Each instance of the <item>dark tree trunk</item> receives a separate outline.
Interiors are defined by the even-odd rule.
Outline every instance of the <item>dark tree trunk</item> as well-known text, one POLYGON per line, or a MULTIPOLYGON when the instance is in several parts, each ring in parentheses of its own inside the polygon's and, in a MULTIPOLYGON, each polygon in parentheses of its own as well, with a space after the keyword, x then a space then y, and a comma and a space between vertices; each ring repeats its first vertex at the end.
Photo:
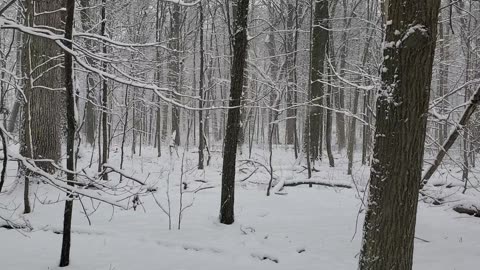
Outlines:
POLYGON ((381 75, 382 83, 377 102, 377 118, 368 203, 364 226, 363 244, 360 255, 359 270, 408 270, 412 269, 416 216, 418 201, 419 184, 423 160, 433 63, 437 33, 438 16, 440 1, 420 0, 389 0, 387 20, 384 54, 384 64, 381 75))
MULTIPOLYGON (((106 79, 103 79, 102 84, 102 165, 108 164, 109 148, 109 143, 108 120, 108 87, 106 79)), ((106 0, 102 0, 102 4, 101 15, 102 19, 101 28, 101 35, 106 37, 106 0)), ((105 73, 107 70, 107 65, 104 61, 102 64, 102 69, 105 73)), ((106 45, 102 45, 102 51, 105 56, 107 52, 106 45)), ((103 180, 108 180, 108 174, 103 174, 103 180)))
POLYGON ((238 139, 238 135, 240 127, 240 106, 243 89, 244 71, 246 66, 247 44, 248 44, 247 33, 248 16, 249 0, 235 0, 232 5, 236 5, 236 12, 233 24, 233 29, 231 38, 233 47, 233 61, 231 67, 231 76, 230 99, 227 122, 226 134, 224 142, 223 167, 222 172, 222 185, 220 211, 220 222, 224 224, 232 224, 234 221, 234 207, 235 169, 238 139))
MULTIPOLYGON (((66 98, 66 109, 67 131, 67 171, 68 169, 67 178, 69 186, 74 186, 75 177, 73 173, 75 170, 75 135, 76 131, 75 108, 75 102, 73 62, 73 57, 66 51, 64 55, 66 98)), ((71 235, 71 228, 73 204, 73 194, 69 193, 69 198, 65 201, 62 245, 60 262, 59 266, 64 267, 69 265, 70 257, 71 235)), ((75 7, 75 0, 66 0, 66 9, 65 32, 66 46, 71 49, 73 48, 72 43, 67 41, 73 40, 74 11, 75 7)))
MULTIPOLYGON (((125 152, 125 143, 127 135, 128 124, 129 110, 129 101, 128 103, 129 95, 129 86, 126 86, 124 99, 125 113, 125 117, 123 126, 123 130, 121 146, 120 152, 121 150, 120 165, 120 169, 123 169, 124 160, 125 152)), ((122 181, 123 177, 121 174, 120 178, 120 182, 122 181)))
POLYGON ((2 128, 0 128, 0 135, 2 143, 3 151, 3 157, 1 173, 0 180, 0 193, 2 192, 3 186, 5 182, 7 168, 8 162, 8 155, 6 134, 4 133, 4 129, 2 128))
POLYGON ((203 171, 204 167, 204 153, 205 146, 204 123, 203 113, 204 97, 204 81, 205 77, 204 72, 205 72, 204 67, 205 60, 204 43, 204 21, 203 6, 201 2, 199 4, 200 36, 200 67, 199 90, 199 94, 200 98, 199 103, 199 110, 198 114, 199 120, 199 154, 198 169, 203 171))
MULTIPOLYGON (((333 88, 331 79, 332 75, 331 69, 329 66, 327 70, 328 81, 326 101, 326 108, 327 106, 326 115, 326 120, 325 137, 326 149, 330 168, 335 166, 334 158, 332 150, 332 136, 333 118, 332 105, 333 88)), ((327 50, 329 55, 332 62, 334 58, 333 45, 333 41, 329 33, 329 41, 327 50)))
POLYGON ((324 82, 322 82, 324 73, 324 67, 326 56, 326 49, 328 41, 328 16, 329 18, 328 4, 328 0, 312 0, 312 4, 315 8, 313 16, 312 34, 311 41, 312 42, 310 56, 311 54, 311 77, 310 100, 312 103, 313 107, 311 107, 309 112, 310 116, 309 120, 310 158, 313 160, 321 159, 323 136, 324 111, 323 107, 324 89, 324 82))

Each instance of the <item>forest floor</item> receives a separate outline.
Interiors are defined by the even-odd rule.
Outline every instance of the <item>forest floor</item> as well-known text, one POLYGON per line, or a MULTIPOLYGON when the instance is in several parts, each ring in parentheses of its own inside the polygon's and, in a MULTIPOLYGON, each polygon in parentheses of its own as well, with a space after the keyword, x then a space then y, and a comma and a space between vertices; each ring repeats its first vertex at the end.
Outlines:
MULTIPOLYGON (((78 270, 98 270, 167 269, 172 270, 215 269, 250 270, 287 269, 291 270, 316 269, 349 270, 356 269, 362 234, 363 215, 362 206, 363 193, 369 174, 368 167, 355 164, 353 177, 346 174, 346 159, 336 159, 336 168, 330 168, 323 162, 314 173, 314 180, 320 182, 351 184, 351 189, 316 185, 311 188, 306 185, 284 188, 267 198, 266 187, 270 177, 263 165, 269 168, 268 152, 257 148, 249 159, 247 150, 239 158, 235 204, 235 224, 228 226, 219 224, 218 217, 220 199, 221 157, 218 151, 214 151, 210 166, 204 171, 196 170, 197 155, 191 148, 183 157, 183 150, 171 157, 166 152, 160 159, 153 149, 143 151, 142 157, 127 155, 125 162, 125 172, 158 188, 154 195, 164 208, 168 210, 166 191, 169 190, 172 230, 168 228, 169 220, 152 195, 141 197, 141 204, 135 211, 121 209, 83 199, 84 210, 78 200, 74 203, 71 264, 67 269, 78 270), (183 158, 183 181, 187 184, 182 203, 184 208, 181 229, 178 231, 179 195, 182 166, 183 158), (85 209, 89 215, 91 226, 85 216, 85 209)), ((0 269, 14 270, 58 269, 63 215, 63 195, 45 183, 31 185, 33 213, 22 215, 23 184, 14 184, 16 169, 11 162, 6 192, 0 195, 0 215, 18 223, 26 223, 32 230, 9 230, 0 228, 0 269)), ((419 207, 415 245, 414 270, 463 270, 476 269, 480 255, 480 218, 455 213, 449 203, 438 206, 421 201, 419 207)), ((292 152, 278 146, 273 155, 275 183, 306 179, 306 171, 294 161, 292 152)), ((444 194, 444 198, 452 198, 462 191, 461 184, 453 182, 452 188, 434 190, 435 194, 444 194)), ((84 150, 79 161, 79 167, 88 168, 91 152, 84 150)), ((120 155, 118 151, 110 156, 112 166, 119 166, 120 155)), ((450 180, 446 173, 444 179, 437 176, 434 183, 450 180)), ((474 201, 478 192, 473 190, 469 198, 474 201)), ((111 176, 111 181, 118 181, 118 176, 111 176)), ((96 164, 90 170, 95 171, 96 164)))

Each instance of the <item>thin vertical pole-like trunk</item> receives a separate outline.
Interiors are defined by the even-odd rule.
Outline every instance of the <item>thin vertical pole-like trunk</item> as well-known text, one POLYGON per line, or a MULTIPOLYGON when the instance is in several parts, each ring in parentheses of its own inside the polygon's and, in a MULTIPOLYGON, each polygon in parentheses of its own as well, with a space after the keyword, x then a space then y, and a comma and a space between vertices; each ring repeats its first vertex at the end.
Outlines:
MULTIPOLYGON (((90 74, 87 74, 86 87, 87 85, 85 108, 85 125, 86 141, 92 146, 95 142, 96 121, 95 108, 95 91, 94 87, 95 83, 94 77, 90 74)), ((89 32, 93 26, 91 18, 90 6, 90 0, 81 0, 80 3, 81 7, 80 11, 81 27, 84 32, 89 32)), ((86 48, 92 51, 94 46, 92 40, 86 38, 86 48)), ((94 66, 94 63, 91 57, 86 57, 86 61, 92 66, 94 66)))
POLYGON ((294 84, 295 78, 296 67, 294 66, 295 54, 295 24, 297 8, 292 2, 292 0, 288 0, 287 3, 287 31, 286 40, 286 63, 285 63, 287 74, 286 73, 287 79, 287 107, 286 134, 286 144, 290 145, 295 143, 295 135, 297 127, 297 110, 293 107, 295 102, 296 90, 297 86, 294 84))
POLYGON ((237 152, 238 136, 240 128, 240 106, 244 83, 244 72, 246 67, 247 47, 248 41, 247 32, 249 0, 236 0, 232 2, 236 7, 236 12, 233 24, 233 29, 231 38, 233 50, 233 60, 231 66, 231 76, 230 99, 228 113, 226 133, 224 144, 223 164, 222 173, 222 184, 220 210, 220 222, 224 224, 232 224, 234 221, 234 204, 235 188, 236 156, 237 152))
MULTIPOLYGON (((108 120, 108 87, 106 79, 103 79, 102 86, 102 165, 108 164, 109 146, 108 120)), ((101 28, 101 35, 106 37, 106 0, 102 0, 101 19, 102 17, 101 28)), ((102 65, 102 69, 105 73, 107 70, 107 63, 103 61, 102 65)), ((107 48, 105 44, 102 44, 102 51, 105 56, 107 52, 107 48)), ((103 180, 108 180, 108 174, 103 174, 103 180)))
MULTIPOLYGON (((269 96, 270 94, 270 106, 274 107, 276 103, 275 100, 275 94, 277 90, 275 82, 277 81, 278 71, 278 59, 276 56, 276 51, 275 36, 273 32, 275 28, 271 27, 265 42, 269 59, 269 73, 271 81, 270 91, 269 96)), ((279 142, 278 133, 274 130, 273 132, 269 132, 267 136, 273 136, 272 143, 277 145, 279 142)), ((271 125, 273 121, 275 112, 274 110, 269 110, 268 115, 268 124, 271 125)), ((276 129, 278 129, 277 125, 272 125, 276 129)), ((273 19, 273 14, 271 14, 271 19, 273 19)), ((270 138, 267 139, 270 141, 270 138)))
MULTIPOLYGON (((466 18, 461 15, 461 31, 462 43, 464 43, 465 49, 464 48, 465 60, 465 83, 469 82, 471 78, 472 59, 472 55, 473 47, 472 49, 471 28, 471 15, 466 18)), ((469 170, 470 146, 471 142, 470 133, 471 129, 469 125, 465 125, 463 131, 463 168, 462 179, 465 183, 465 187, 464 192, 466 191, 468 180, 469 170)), ((463 12, 470 14, 472 14, 472 2, 470 1, 468 9, 464 2, 459 3, 461 10, 459 8, 459 12, 463 12)), ((471 94, 470 86, 468 84, 465 88, 464 102, 468 102, 468 99, 471 94)))
POLYGON ((205 78, 204 69, 205 60, 204 41, 204 18, 203 5, 201 1, 199 4, 199 10, 200 38, 199 36, 200 42, 200 60, 199 95, 200 98, 199 103, 199 109, 198 113, 199 123, 199 145, 198 149, 199 153, 198 167, 199 171, 204 169, 204 150, 205 146, 204 125, 203 111, 204 99, 204 82, 205 78))
MULTIPOLYGON (((74 75, 73 66, 73 58, 66 50, 64 54, 66 101, 67 138, 66 152, 67 154, 67 177, 68 185, 73 186, 75 179, 74 170, 75 172, 75 136, 76 130, 75 107, 74 75)), ((60 261, 59 267, 64 267, 69 265, 70 257, 71 235, 71 228, 73 205, 74 198, 72 193, 69 191, 67 200, 65 201, 62 245, 60 261)), ((75 0, 66 0, 66 7, 65 34, 66 46, 70 49, 74 48, 71 41, 73 38, 74 12, 75 6, 75 0)))
POLYGON ((5 182, 7 168, 8 162, 8 150, 7 146, 8 142, 7 141, 5 132, 3 127, 0 127, 0 135, 2 143, 3 149, 3 155, 4 155, 2 163, 2 169, 0 179, 0 193, 2 192, 3 186, 5 182))
MULTIPOLYGON (((4 125, 9 133, 14 131, 18 116, 19 116, 21 107, 21 100, 20 93, 16 91, 14 104, 8 119, 8 124, 4 125)), ((20 77, 22 76, 22 72, 23 66, 22 68, 23 55, 22 51, 24 51, 23 47, 22 32, 20 31, 15 31, 16 56, 16 69, 15 71, 17 76, 20 77)), ((20 23, 23 21, 24 14, 23 10, 19 8, 17 11, 17 22, 20 23)))
MULTIPOLYGON (((160 96, 158 99, 157 118, 160 126, 159 131, 158 137, 160 138, 159 142, 166 140, 168 136, 169 110, 169 104, 166 102, 161 102, 160 96)), ((162 42, 162 30, 166 34, 168 29, 165 25, 165 22, 168 17, 167 12, 168 6, 165 1, 157 0, 156 9, 156 42, 162 42)), ((163 83, 163 68, 157 67, 157 85, 162 81, 163 83)), ((160 48, 156 48, 157 65, 160 63, 160 57, 162 56, 160 48)), ((169 74, 167 71, 167 81, 169 82, 169 74)), ((158 147, 159 151, 161 151, 161 147, 158 147)))
MULTIPOLYGON (((469 128, 467 124, 463 129, 463 156, 462 179, 465 183, 465 187, 464 192, 465 192, 467 185, 468 181, 469 169, 469 146, 471 142, 469 140, 470 135, 469 134, 469 128)), ((465 76, 465 82, 467 83, 470 79, 470 69, 471 55, 468 44, 467 47, 466 67, 465 76)), ((470 87, 466 85, 465 89, 464 100, 465 103, 468 102, 468 99, 471 94, 470 87)))
MULTIPOLYGON (((21 101, 20 93, 16 92, 16 98, 12 108, 8 119, 8 123, 6 126, 8 132, 13 132, 15 128, 16 123, 21 110, 21 101)), ((22 67, 23 55, 22 51, 24 51, 22 47, 23 46, 22 35, 21 31, 15 31, 16 54, 16 75, 21 78, 22 74, 22 67)), ((17 22, 22 22, 24 15, 22 9, 17 9, 17 22)))
MULTIPOLYGON (((343 25, 344 31, 342 32, 340 44, 341 45, 340 52, 340 67, 339 65, 340 72, 340 76, 344 77, 346 65, 346 59, 348 55, 348 34, 347 30, 349 26, 349 22, 347 12, 347 0, 343 0, 343 25)), ((343 113, 339 112, 340 113, 336 113, 336 130, 338 150, 339 152, 346 148, 346 143, 345 117, 343 113)), ((345 90, 341 82, 335 97, 335 105, 337 110, 343 110, 345 107, 345 90)))
MULTIPOLYGON (((356 140, 356 118, 352 117, 350 122, 349 131, 347 150, 348 163, 347 174, 350 175, 352 174, 354 153, 356 140)), ((359 89, 355 89, 352 111, 352 115, 356 115, 358 110, 358 105, 359 101, 360 91, 359 89)))
MULTIPOLYGON (((181 70, 180 65, 180 49, 181 27, 181 5, 176 3, 172 3, 170 16, 170 39, 168 43, 169 47, 171 50, 171 57, 169 63, 169 72, 168 79, 170 87, 178 93, 181 91, 180 86, 180 74, 181 70)), ((171 134, 175 134, 175 137, 173 138, 175 145, 180 146, 180 110, 178 106, 172 105, 171 113, 172 117, 172 127, 171 134)), ((174 99, 179 99, 178 94, 173 94, 174 99)))
POLYGON ((160 97, 158 97, 157 100, 158 107, 156 113, 156 125, 157 129, 156 133, 157 139, 156 137, 157 143, 157 157, 161 157, 162 153, 161 147, 162 147, 161 125, 161 112, 160 101, 160 97))
MULTIPOLYGON (((326 100, 326 108, 327 106, 326 115, 326 120, 325 137, 326 149, 330 167, 334 167, 335 165, 334 159, 332 151, 332 136, 333 114, 332 109, 333 104, 332 99, 333 93, 333 89, 331 77, 332 75, 331 69, 329 66, 327 69, 328 82, 326 100)), ((333 44, 333 40, 329 39, 329 44, 327 49, 329 53, 330 59, 334 59, 333 50, 333 46, 330 46, 333 44)), ((332 36, 329 34, 329 38, 332 36)))
MULTIPOLYGON (((348 165, 347 174, 350 175, 352 174, 354 154, 356 139, 356 125, 357 119, 352 116, 349 129, 348 144, 347 149, 348 165)), ((370 44, 374 34, 372 29, 373 32, 367 31, 367 41, 366 41, 362 56, 362 67, 366 66, 369 54, 370 48, 370 44)), ((353 104, 352 111, 353 115, 356 115, 358 111, 359 100, 360 96, 360 89, 355 89, 353 104)), ((369 9, 366 16, 370 19, 370 11, 369 9)), ((362 154, 363 157, 366 154, 362 154)), ((365 98, 364 101, 365 103, 365 98)))
MULTIPOLYGON (((298 56, 298 47, 300 23, 299 18, 299 0, 295 0, 295 28, 294 43, 293 64, 295 68, 294 67, 293 74, 293 83, 297 88, 298 82, 297 66, 298 56)), ((294 155, 295 159, 298 159, 299 151, 300 151, 299 146, 300 144, 299 139, 299 135, 297 129, 295 129, 294 134, 294 155)), ((294 91, 294 103, 298 105, 298 95, 297 91, 294 91)), ((299 111, 295 109, 295 116, 297 116, 299 111)), ((278 126, 277 128, 277 134, 278 132, 278 126)))
MULTIPOLYGON (((120 152, 121 150, 120 165, 120 169, 123 169, 124 160, 125 152, 125 145, 127 134, 128 124, 129 108, 129 104, 128 100, 129 96, 129 86, 126 86, 124 99, 125 113, 125 117, 124 121, 122 138, 121 147, 120 152)), ((120 183, 122 180, 124 175, 120 175, 120 183)))
POLYGON ((365 91, 363 95, 363 119, 365 123, 364 122, 362 133, 362 165, 366 165, 369 153, 371 140, 370 125, 370 109, 369 111, 370 105, 371 95, 371 91, 365 91))
MULTIPOLYGON (((448 45, 447 43, 449 39, 448 36, 449 26, 445 26, 445 22, 439 22, 439 58, 440 56, 438 79, 438 93, 439 97, 443 97, 447 93, 448 89, 448 84, 449 66, 447 62, 448 60, 448 45)), ((439 127, 438 141, 440 146, 444 144, 446 139, 448 135, 448 129, 447 120, 440 120, 439 127)), ((440 114, 446 114, 446 109, 447 101, 442 101, 440 105, 440 114)))

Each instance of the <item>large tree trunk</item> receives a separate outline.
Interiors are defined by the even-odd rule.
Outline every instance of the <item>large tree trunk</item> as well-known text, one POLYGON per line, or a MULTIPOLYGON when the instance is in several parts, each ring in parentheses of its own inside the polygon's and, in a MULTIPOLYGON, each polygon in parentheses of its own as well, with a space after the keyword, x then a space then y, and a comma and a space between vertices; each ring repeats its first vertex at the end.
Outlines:
POLYGON ((384 53, 384 64, 381 75, 382 84, 377 103, 377 118, 372 166, 370 178, 369 197, 364 226, 363 244, 360 255, 359 270, 408 270, 412 269, 416 217, 418 201, 419 184, 423 160, 433 63, 436 41, 438 16, 440 1, 422 0, 389 0, 384 53))
POLYGON ((235 169, 238 139, 238 135, 240 127, 240 105, 243 89, 244 71, 246 66, 247 46, 248 42, 247 35, 248 16, 249 0, 237 0, 232 3, 236 6, 236 12, 233 24, 232 36, 233 50, 233 59, 231 67, 231 76, 230 99, 228 113, 226 133, 224 144, 222 179, 222 185, 220 211, 220 222, 224 224, 232 224, 234 221, 234 209, 235 169))
POLYGON ((313 161, 321 158, 323 137, 323 115, 324 82, 322 82, 324 71, 324 67, 326 55, 326 47, 328 40, 328 16, 329 18, 328 4, 328 0, 312 0, 312 6, 315 7, 313 19, 311 42, 312 42, 310 56, 311 54, 311 77, 310 100, 314 106, 309 109, 310 118, 307 124, 309 129, 307 136, 310 141, 310 157, 313 161))
MULTIPOLYGON (((64 110, 62 103, 63 91, 58 91, 64 88, 64 72, 60 48, 51 40, 39 37, 24 35, 24 44, 30 50, 24 50, 23 72, 26 78, 25 85, 25 94, 27 102, 24 107, 23 136, 21 155, 34 159, 51 160, 55 163, 59 162, 61 154, 61 141, 62 119, 61 114, 64 110)), ((26 22, 28 26, 38 25, 47 26, 58 30, 58 34, 64 28, 62 22, 65 17, 63 0, 40 1, 36 0, 26 0, 26 22), (39 15, 34 16, 34 12, 39 15)), ((41 168, 49 172, 54 172, 54 167, 50 161, 39 161, 35 163, 41 168)))
MULTIPOLYGON (((67 139, 67 169, 69 172, 67 175, 68 184, 72 186, 76 176, 71 172, 75 172, 75 138, 76 130, 75 107, 74 74, 73 67, 73 57, 66 51, 64 55, 66 98, 67 139)), ((63 233, 62 245, 60 263, 59 267, 64 267, 69 265, 70 257, 71 235, 71 228, 73 204, 73 194, 69 193, 69 197, 65 202, 64 214, 63 233)), ((75 0, 66 0, 66 12, 67 14, 65 22, 65 39, 69 41, 73 39, 74 16, 75 0)), ((67 42, 66 46, 70 49, 73 49, 72 42, 67 42)))

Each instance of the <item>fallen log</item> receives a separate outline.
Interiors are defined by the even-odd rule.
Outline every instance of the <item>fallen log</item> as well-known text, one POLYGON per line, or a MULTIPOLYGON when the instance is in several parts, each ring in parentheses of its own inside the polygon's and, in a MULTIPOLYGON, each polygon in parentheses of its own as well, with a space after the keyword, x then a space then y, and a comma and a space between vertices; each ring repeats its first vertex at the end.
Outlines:
POLYGON ((295 181, 297 180, 286 180, 282 179, 274 186, 273 191, 274 193, 278 193, 280 191, 285 187, 291 187, 303 185, 316 185, 332 187, 345 188, 346 188, 350 189, 354 187, 349 183, 347 182, 336 182, 320 180, 309 179, 301 180, 295 181))
POLYGON ((452 209, 456 212, 462 214, 467 214, 476 217, 480 217, 480 210, 474 205, 470 205, 470 206, 462 204, 458 205, 457 205, 452 209))
POLYGON ((307 180, 303 181, 286 181, 284 185, 285 186, 290 186, 288 187, 303 185, 316 185, 332 187, 346 188, 351 189, 352 187, 353 186, 348 184, 342 183, 326 182, 314 181, 310 181, 307 180))

